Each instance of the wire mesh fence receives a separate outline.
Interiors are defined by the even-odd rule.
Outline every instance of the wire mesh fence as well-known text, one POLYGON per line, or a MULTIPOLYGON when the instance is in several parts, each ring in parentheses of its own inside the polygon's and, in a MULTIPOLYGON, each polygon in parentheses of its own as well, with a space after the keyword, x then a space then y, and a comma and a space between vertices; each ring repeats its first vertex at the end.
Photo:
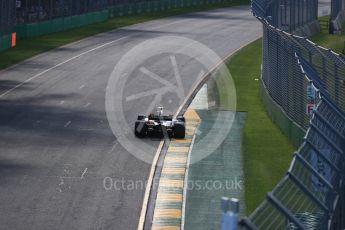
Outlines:
POLYGON ((330 32, 333 34, 338 34, 342 33, 342 25, 345 21, 345 0, 332 0, 331 2, 331 6, 330 25, 330 32))
POLYGON ((14 12, 15 6, 15 1, 11 0, 1 0, 0 3, 0 37, 4 35, 6 35, 12 33, 15 25, 15 10, 14 12))
POLYGON ((193 5, 221 2, 226 2, 223 0, 20 0, 17 1, 16 18, 17 24, 21 24, 34 23, 65 17, 84 14, 97 11, 112 9, 119 12, 113 13, 113 16, 121 16, 125 14, 147 12, 175 7, 183 7, 193 5))
POLYGON ((286 31, 294 31, 298 28, 306 24, 314 21, 317 17, 318 1, 314 0, 307 0, 303 1, 299 0, 280 0, 278 1, 269 0, 265 1, 252 1, 252 7, 253 11, 257 17, 264 18, 268 21, 270 25, 280 28, 286 31))
POLYGON ((341 11, 345 10, 345 0, 332 0, 331 3, 331 15, 330 15, 332 20, 336 19, 341 11))
POLYGON ((17 0, 16 17, 16 34, 18 39, 24 39, 63 31, 105 21, 111 18, 146 13, 156 13, 165 11, 170 9, 183 8, 210 4, 229 3, 241 2, 243 0, 155 0, 17 0))
MULTIPOLYGON (((124 4, 130 4, 134 3, 143 2, 143 1, 132 0, 126 1, 128 0, 57 0, 20 0, 17 8, 17 24, 39 22, 57 18, 66 17, 76 15, 84 14, 96 11, 99 11, 107 9, 112 6, 124 4)), ((151 0, 144 0, 149 1, 151 0)))
POLYGON ((306 4, 306 1, 297 1, 293 3, 288 1, 253 0, 252 5, 253 14, 263 23, 263 50, 262 83, 270 96, 290 118, 307 132, 303 143, 294 155, 293 160, 287 174, 267 197, 265 201, 246 219, 242 220, 242 228, 247 229, 340 229, 344 228, 344 189, 343 179, 345 167, 344 163, 345 129, 345 57, 315 44, 306 38, 294 34, 294 33, 317 19, 317 1, 308 1, 311 7, 298 9, 290 6, 306 4), (285 24, 281 18, 287 18, 289 23, 285 24), (286 7, 290 10, 283 11, 286 7))
POLYGON ((310 118, 309 114, 305 112, 307 108, 307 95, 305 92, 305 86, 302 78, 299 73, 298 64, 295 59, 295 54, 299 54, 301 62, 306 63, 306 70, 314 77, 322 91, 333 100, 336 105, 343 110, 345 109, 345 61, 344 57, 317 45, 305 38, 290 34, 271 26, 264 21, 264 33, 263 42, 264 52, 262 78, 272 98, 276 101, 295 122, 305 129, 308 127, 310 118))

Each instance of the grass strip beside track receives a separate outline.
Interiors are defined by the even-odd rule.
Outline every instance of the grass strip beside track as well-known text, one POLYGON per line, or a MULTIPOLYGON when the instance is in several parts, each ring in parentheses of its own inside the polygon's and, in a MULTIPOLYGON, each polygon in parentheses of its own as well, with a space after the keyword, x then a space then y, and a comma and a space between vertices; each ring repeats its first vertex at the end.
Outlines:
POLYGON ((159 12, 149 13, 112 18, 104 22, 90 25, 62 32, 47 35, 34 38, 19 40, 16 48, 5 51, 0 53, 0 69, 2 69, 47 51, 64 45, 69 43, 74 42, 93 35, 119 28, 156 19, 172 16, 194 12, 214 9, 234 6, 239 5, 249 4, 249 0, 235 0, 233 1, 224 3, 194 6, 183 8, 176 8, 159 12))
MULTIPOLYGON (((271 120, 268 116, 260 97, 260 70, 262 55, 262 40, 260 39, 242 49, 231 58, 228 64, 231 73, 237 90, 237 111, 247 111, 247 118, 244 130, 243 139, 243 159, 245 182, 245 193, 246 211, 248 215, 265 199, 267 192, 272 190, 273 188, 286 173, 292 159, 292 155, 295 148, 275 124, 271 120)), ((224 109, 230 109, 227 105, 223 105, 224 109)), ((220 93, 221 97, 227 95, 220 93)))
MULTIPOLYGON (((229 68, 236 87, 237 95, 237 111, 248 111, 244 132, 243 141, 243 159, 245 182, 246 213, 249 214, 265 199, 267 192, 272 190, 274 187, 286 173, 291 162, 293 151, 296 149, 275 124, 271 120, 268 116, 260 97, 260 77, 262 58, 262 39, 259 39, 241 50, 232 57, 228 63, 229 68)), ((330 35, 327 28, 323 26, 321 32, 309 38, 314 42, 324 47, 330 48, 337 53, 341 53, 345 47, 345 24, 343 25, 343 35, 330 35)), ((222 105, 225 109, 231 109, 226 105, 227 99, 224 99, 228 94, 220 92, 220 96, 224 98, 220 100, 226 103, 222 105)), ((320 18, 320 20, 326 21, 330 18, 328 16, 320 18)))

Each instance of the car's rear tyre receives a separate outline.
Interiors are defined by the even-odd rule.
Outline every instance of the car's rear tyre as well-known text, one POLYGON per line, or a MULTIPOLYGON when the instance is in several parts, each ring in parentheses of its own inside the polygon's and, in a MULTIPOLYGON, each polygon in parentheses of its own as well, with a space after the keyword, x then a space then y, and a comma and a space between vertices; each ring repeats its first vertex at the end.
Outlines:
POLYGON ((176 122, 174 125, 173 131, 174 135, 174 137, 180 139, 184 139, 185 137, 185 126, 184 122, 176 122))
POLYGON ((177 116, 177 118, 176 119, 181 122, 185 123, 185 118, 182 116, 177 116))
POLYGON ((147 129, 146 122, 144 121, 136 121, 135 124, 135 130, 134 128, 135 136, 136 136, 140 138, 144 137, 145 135, 146 137, 147 129))

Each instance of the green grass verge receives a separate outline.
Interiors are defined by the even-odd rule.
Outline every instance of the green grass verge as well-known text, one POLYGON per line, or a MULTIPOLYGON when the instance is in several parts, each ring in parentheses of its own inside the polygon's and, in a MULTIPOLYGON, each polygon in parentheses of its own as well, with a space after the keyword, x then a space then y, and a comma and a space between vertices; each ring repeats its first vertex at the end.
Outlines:
MULTIPOLYGON (((260 83, 259 79, 261 70, 262 46, 262 40, 260 39, 242 49, 230 59, 228 65, 237 90, 237 111, 247 111, 247 118, 244 130, 243 139, 243 154, 245 185, 246 211, 248 215, 264 200, 268 191, 271 191, 286 173, 292 159, 292 154, 295 149, 278 127, 274 124, 268 116, 260 97, 260 83)), ((226 109, 232 109, 226 106, 222 105, 226 109)), ((222 97, 222 92, 219 96, 222 97)))
MULTIPOLYGON (((339 53, 340 53, 344 52, 345 44, 344 45, 345 39, 345 34, 339 35, 335 35, 329 34, 328 28, 324 26, 322 26, 320 32, 314 35, 309 39, 321 46, 328 48, 331 48, 334 52, 339 53)), ((320 24, 324 24, 324 22, 329 21, 329 16, 324 16, 326 17, 322 17, 319 19, 322 23, 320 24)), ((342 29, 342 32, 345 33, 345 23, 342 29)))
MULTIPOLYGON (((260 83, 259 78, 261 73, 262 53, 262 39, 259 39, 242 49, 231 58, 228 64, 237 92, 237 111, 247 111, 247 119, 244 130, 243 139, 243 155, 245 183, 245 195, 246 211, 249 215, 266 197, 267 192, 271 191, 286 173, 291 162, 295 148, 289 140, 271 120, 267 114, 263 103, 260 96, 260 83)), ((310 39, 320 45, 329 48, 336 52, 341 53, 344 48, 345 35, 332 35, 328 34, 328 28, 325 22, 329 20, 329 17, 323 17, 319 19, 323 21, 320 33, 313 36, 310 39)), ((228 102, 227 93, 220 90, 220 100, 222 108, 232 110, 228 102)), ((225 79, 217 78, 217 84, 221 85, 226 83, 225 79)), ((345 24, 343 30, 345 33, 345 24)))
POLYGON ((147 21, 160 18, 183 14, 200 11, 233 6, 238 5, 249 4, 249 0, 235 0, 233 1, 224 3, 195 6, 184 8, 176 8, 164 11, 152 13, 148 13, 112 18, 105 22, 94 24, 79 28, 73 29, 66 31, 52 34, 29 39, 19 40, 16 48, 5 51, 0 53, 0 69, 2 69, 39 54, 64 45, 93 35, 111 30, 122 27, 147 21))

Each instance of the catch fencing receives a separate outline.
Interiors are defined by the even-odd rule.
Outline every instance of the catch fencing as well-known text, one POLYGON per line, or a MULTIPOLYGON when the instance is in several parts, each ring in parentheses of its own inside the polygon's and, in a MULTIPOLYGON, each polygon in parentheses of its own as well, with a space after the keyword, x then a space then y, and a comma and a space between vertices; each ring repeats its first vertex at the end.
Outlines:
POLYGON ((345 21, 345 0, 332 0, 331 5, 331 13, 330 18, 331 24, 330 22, 331 29, 330 27, 330 32, 334 34, 339 34, 343 32, 342 29, 342 25, 345 21))
POLYGON ((1 0, 0 3, 0 51, 8 48, 11 47, 11 38, 12 40, 11 33, 13 32, 15 24, 15 10, 14 12, 15 6, 15 1, 11 0, 1 0))
POLYGON ((11 33, 14 31, 12 31, 14 27, 15 23, 15 13, 13 9, 15 8, 15 2, 12 0, 1 0, 0 3, 0 36, 6 35, 11 33))
POLYGON ((241 0, 128 0, 54 0, 21 0, 17 1, 16 16, 16 20, 17 24, 16 29, 18 38, 28 38, 62 31, 95 23, 104 21, 110 18, 143 13, 158 12, 174 8, 181 8, 200 5, 223 3, 241 2, 241 0))
POLYGON ((331 20, 335 20, 338 16, 340 12, 345 10, 345 0, 332 0, 331 3, 331 16, 330 14, 331 20))
POLYGON ((24 24, 41 22, 54 19, 73 16, 111 9, 115 12, 114 16, 120 16, 137 13, 152 12, 173 8, 181 7, 185 7, 193 5, 210 4, 225 2, 228 0, 57 0, 17 0, 16 14, 17 24, 24 24))
POLYGON ((247 218, 241 221, 242 229, 343 229, 345 225, 344 199, 345 149, 345 61, 344 55, 339 55, 328 49, 318 46, 305 37, 313 33, 317 28, 317 1, 310 1, 294 0, 294 4, 288 0, 275 1, 265 0, 253 0, 252 5, 253 14, 263 23, 263 50, 262 83, 264 91, 280 109, 299 127, 306 132, 305 136, 301 145, 294 155, 291 165, 286 175, 268 195, 266 200, 247 218), (308 4, 313 7, 302 8, 302 4, 308 4), (288 23, 282 23, 281 18, 287 18, 288 23), (299 7, 292 7, 296 3, 299 7), (299 20, 295 17, 300 14, 299 20), (290 9, 285 11, 280 9, 290 9))
POLYGON ((125 5, 129 5, 142 2, 155 1, 153 0, 138 1, 136 0, 72 0, 58 0, 60 1, 52 0, 21 0, 17 6, 17 24, 23 24, 40 22, 59 18, 68 17, 78 15, 85 14, 93 12, 107 10, 110 6, 125 5))

